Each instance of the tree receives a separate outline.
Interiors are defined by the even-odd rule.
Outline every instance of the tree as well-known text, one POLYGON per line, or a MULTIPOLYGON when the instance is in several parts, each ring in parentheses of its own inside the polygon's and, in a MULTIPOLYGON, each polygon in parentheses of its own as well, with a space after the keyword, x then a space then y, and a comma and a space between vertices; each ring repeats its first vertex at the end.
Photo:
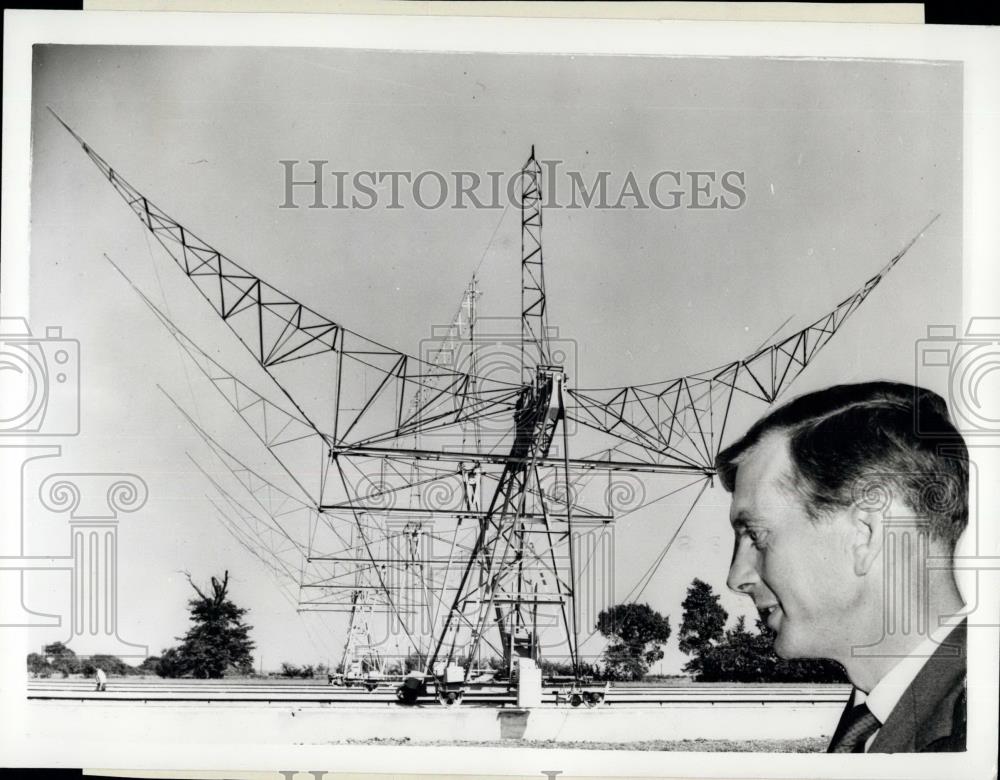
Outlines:
POLYGON ((45 646, 43 651, 47 661, 55 671, 61 672, 63 677, 67 677, 70 674, 78 673, 80 669, 80 663, 74 651, 67 647, 61 642, 56 642, 45 646))
POLYGON ((757 632, 752 632, 746 628, 744 616, 740 616, 734 628, 727 630, 723 639, 716 644, 703 648, 699 655, 700 670, 696 680, 715 682, 847 682, 846 674, 841 666, 835 662, 823 659, 780 659, 773 650, 774 632, 759 618, 756 623, 757 632))
POLYGON ((723 639, 728 613, 721 605, 719 595, 715 594, 710 584, 696 578, 689 587, 685 599, 682 603, 683 611, 682 623, 679 632, 679 647, 681 651, 694 657, 682 667, 685 672, 697 675, 702 674, 702 658, 710 648, 723 639))
POLYGON ((173 678, 182 677, 188 671, 183 657, 179 648, 171 647, 163 650, 160 657, 157 662, 154 670, 157 675, 164 678, 173 678))
POLYGON ((188 580, 198 597, 189 600, 190 619, 194 624, 185 635, 178 650, 182 667, 196 678, 221 678, 227 670, 234 670, 243 674, 251 674, 253 667, 252 651, 255 645, 248 635, 252 627, 242 622, 242 618, 249 610, 236 606, 228 597, 228 570, 222 580, 211 577, 212 593, 201 591, 188 574, 188 580))
POLYGON ((827 659, 782 659, 774 653, 773 648, 775 632, 762 621, 758 619, 757 626, 763 641, 774 659, 773 679, 777 681, 792 682, 849 683, 846 672, 842 665, 837 662, 827 659))
POLYGON ((52 672, 52 667, 43 655, 33 652, 28 654, 27 659, 27 671, 35 677, 49 677, 52 672))
POLYGON ((137 672, 141 674, 156 674, 158 670, 161 659, 159 656, 147 656, 137 668, 137 672))
POLYGON ((669 618, 661 615, 646 604, 617 604, 599 614, 596 629, 611 641, 603 654, 608 677, 637 680, 647 673, 650 666, 665 656, 661 646, 667 642, 671 633, 669 618))
POLYGON ((133 669, 121 659, 112 655, 96 654, 80 662, 80 670, 83 675, 89 677, 94 675, 99 668, 109 675, 125 676, 133 672, 133 669))
MULTIPOLYGON (((539 666, 545 678, 560 677, 574 677, 574 667, 570 660, 552 660, 542 658, 539 662, 539 666)), ((579 678, 596 680, 603 679, 602 671, 597 663, 587 663, 582 661, 577 664, 575 671, 579 678)))
POLYGON ((404 674, 414 671, 425 671, 429 656, 425 653, 418 651, 413 651, 407 655, 402 664, 404 674))
POLYGON ((773 677, 773 657, 765 643, 760 642, 761 635, 752 633, 745 627, 745 616, 740 615, 737 621, 735 627, 726 631, 723 640, 717 644, 704 648, 699 656, 701 663, 701 672, 698 679, 702 681, 720 681, 743 682, 768 681, 773 677))
POLYGON ((322 669, 321 675, 326 676, 328 670, 326 666, 321 663, 318 667, 313 665, 305 665, 301 667, 288 662, 282 662, 281 667, 281 676, 288 678, 306 678, 311 679, 317 676, 317 672, 322 669))
POLYGON ((846 682, 846 676, 842 667, 835 662, 817 659, 798 659, 786 660, 778 657, 773 648, 775 634, 760 618, 756 622, 756 632, 747 629, 745 617, 739 617, 733 629, 725 630, 728 615, 710 585, 696 578, 689 587, 686 597, 682 604, 684 611, 679 636, 679 649, 693 657, 682 668, 698 681, 759 682, 846 682))

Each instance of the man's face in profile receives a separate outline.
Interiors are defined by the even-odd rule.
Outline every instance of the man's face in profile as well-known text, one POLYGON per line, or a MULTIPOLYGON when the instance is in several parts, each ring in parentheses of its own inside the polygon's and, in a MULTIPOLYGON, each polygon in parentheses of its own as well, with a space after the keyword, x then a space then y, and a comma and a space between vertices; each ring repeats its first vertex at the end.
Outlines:
POLYGON ((865 623, 863 582, 854 572, 853 551, 857 533, 848 511, 834 512, 815 521, 808 516, 802 496, 794 488, 794 469, 784 432, 768 434, 745 454, 738 465, 730 517, 735 534, 734 553, 727 583, 730 588, 750 596, 767 625, 776 632, 775 651, 783 658, 816 657, 840 659, 849 653, 855 636, 865 623))

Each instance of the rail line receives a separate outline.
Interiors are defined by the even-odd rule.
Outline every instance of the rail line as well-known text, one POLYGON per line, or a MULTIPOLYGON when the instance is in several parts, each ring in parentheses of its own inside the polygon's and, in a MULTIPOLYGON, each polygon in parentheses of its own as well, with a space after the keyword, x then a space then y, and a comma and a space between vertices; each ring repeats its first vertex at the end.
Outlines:
MULTIPOLYGON (((395 694, 395 683, 383 683, 373 691, 320 684, 264 681, 223 681, 181 680, 133 682, 111 678, 106 691, 95 691, 93 682, 86 680, 32 680, 28 681, 27 698, 34 701, 60 701, 106 703, 147 703, 230 704, 251 703, 277 705, 354 706, 400 706, 395 694)), ((602 707, 627 706, 636 707, 738 705, 756 706, 779 705, 842 704, 849 695, 850 687, 845 685, 785 685, 751 684, 724 686, 690 684, 678 686, 610 687, 602 707)), ((516 693, 499 686, 467 690, 462 706, 516 707, 516 693)), ((558 688, 543 688, 543 706, 569 707, 565 700, 557 701, 558 688)), ((441 706, 431 699, 425 699, 419 705, 441 706)))

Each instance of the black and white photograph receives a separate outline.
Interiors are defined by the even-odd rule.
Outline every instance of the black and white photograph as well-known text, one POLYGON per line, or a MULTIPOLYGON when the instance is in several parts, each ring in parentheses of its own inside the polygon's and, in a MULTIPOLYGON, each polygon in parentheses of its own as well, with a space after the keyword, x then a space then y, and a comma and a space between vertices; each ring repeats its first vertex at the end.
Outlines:
POLYGON ((479 20, 91 12, 8 16, 4 98, 4 233, 0 377, 2 690, 11 765, 272 772, 279 778, 351 771, 553 776, 990 777, 996 772, 1000 537, 996 525, 1000 310, 996 307, 998 62, 995 30, 868 25, 854 38, 841 25, 576 23, 566 20, 479 20))

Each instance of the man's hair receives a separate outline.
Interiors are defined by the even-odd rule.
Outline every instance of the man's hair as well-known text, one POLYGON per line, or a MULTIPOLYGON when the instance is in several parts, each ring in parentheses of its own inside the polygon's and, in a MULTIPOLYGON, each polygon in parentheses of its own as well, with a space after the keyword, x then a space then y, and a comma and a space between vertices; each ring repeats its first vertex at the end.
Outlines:
POLYGON ((767 433, 786 433, 795 474, 788 475, 794 488, 803 498, 810 517, 815 520, 834 509, 843 508, 890 491, 920 518, 928 519, 931 535, 953 547, 968 522, 968 449, 949 417, 946 402, 930 390, 891 381, 839 385, 797 397, 756 422, 741 439, 721 452, 714 463, 725 490, 733 492, 740 461, 767 433))

